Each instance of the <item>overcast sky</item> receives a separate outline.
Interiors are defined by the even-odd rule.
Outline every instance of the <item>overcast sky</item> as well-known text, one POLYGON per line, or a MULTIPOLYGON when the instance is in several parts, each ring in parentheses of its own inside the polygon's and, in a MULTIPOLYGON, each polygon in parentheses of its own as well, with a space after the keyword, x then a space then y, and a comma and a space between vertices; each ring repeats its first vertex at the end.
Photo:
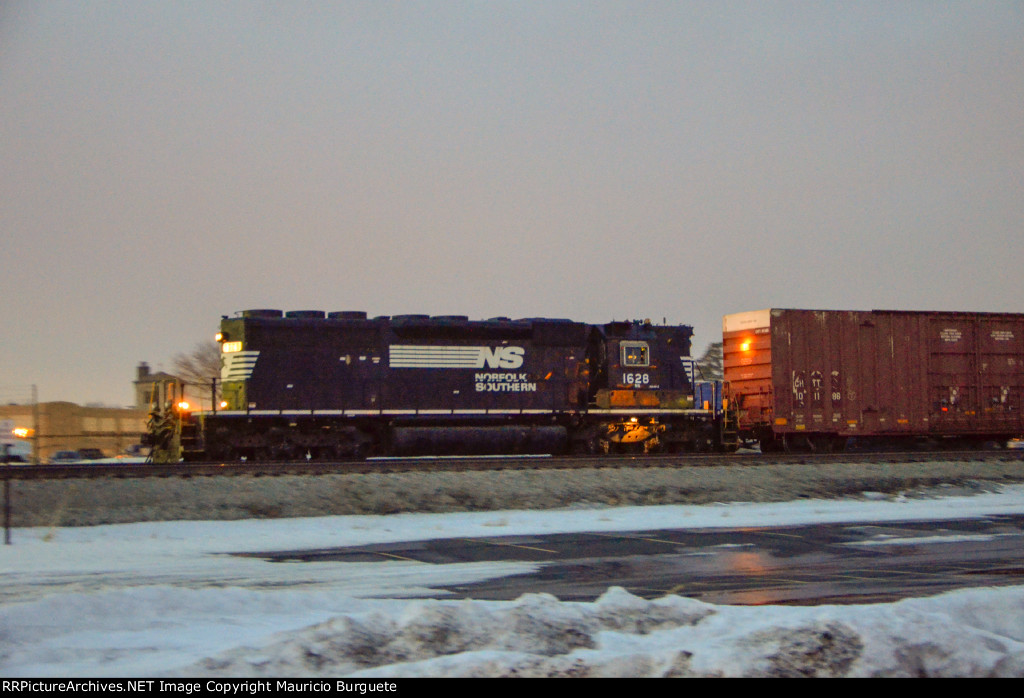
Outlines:
POLYGON ((633 317, 692 324, 697 354, 720 333, 722 314, 770 307, 1024 311, 1024 1, 691 2, 411 2, 195 2, 1 0, 0 5, 0 402, 38 384, 40 399, 127 405, 138 361, 169 369, 172 356, 212 337, 220 317, 247 308, 364 310, 374 316, 409 313, 565 317, 593 323, 633 317))

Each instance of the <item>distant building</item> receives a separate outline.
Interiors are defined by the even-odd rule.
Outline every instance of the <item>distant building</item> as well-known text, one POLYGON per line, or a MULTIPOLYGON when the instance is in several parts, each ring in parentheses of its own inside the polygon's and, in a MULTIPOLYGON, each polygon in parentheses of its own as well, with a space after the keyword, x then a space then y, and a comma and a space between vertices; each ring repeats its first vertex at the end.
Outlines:
POLYGON ((152 404, 174 400, 184 400, 199 405, 192 392, 178 377, 164 372, 151 372, 147 362, 140 362, 136 371, 134 408, 118 408, 86 406, 60 401, 35 404, 12 404, 0 406, 0 421, 20 430, 31 430, 32 436, 18 440, 17 447, 32 443, 38 450, 38 458, 44 462, 59 450, 99 449, 107 458, 119 455, 129 447, 138 444, 145 433, 152 404))
POLYGON ((107 457, 116 456, 133 444, 138 444, 146 430, 148 410, 142 409, 95 407, 85 407, 69 402, 49 402, 47 403, 0 406, 0 421, 12 421, 16 427, 34 431, 34 435, 25 440, 37 444, 39 457, 43 462, 59 450, 78 450, 84 448, 98 448, 107 457))
POLYGON ((153 406, 170 401, 184 401, 189 403, 193 409, 203 409, 210 408, 209 389, 206 385, 200 386, 187 383, 180 377, 164 372, 151 372, 149 365, 145 362, 140 362, 136 369, 137 376, 134 382, 135 396, 135 406, 140 409, 149 409, 153 406))
POLYGON ((182 381, 176 376, 163 372, 151 372, 149 365, 145 362, 140 362, 137 368, 137 377, 134 382, 135 394, 135 408, 149 409, 151 405, 165 399, 161 386, 172 384, 178 386, 177 391, 181 390, 182 381))

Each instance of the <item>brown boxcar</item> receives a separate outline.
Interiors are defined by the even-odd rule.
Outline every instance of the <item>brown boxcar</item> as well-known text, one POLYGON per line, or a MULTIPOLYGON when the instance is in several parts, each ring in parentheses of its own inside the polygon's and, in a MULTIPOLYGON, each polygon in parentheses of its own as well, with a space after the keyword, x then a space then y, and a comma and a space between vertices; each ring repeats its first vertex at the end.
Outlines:
POLYGON ((1024 314, 896 311, 829 311, 772 309, 727 315, 723 320, 723 353, 726 390, 741 439, 759 440, 763 450, 834 450, 847 444, 851 436, 861 442, 945 445, 1001 443, 1024 434, 1024 314))

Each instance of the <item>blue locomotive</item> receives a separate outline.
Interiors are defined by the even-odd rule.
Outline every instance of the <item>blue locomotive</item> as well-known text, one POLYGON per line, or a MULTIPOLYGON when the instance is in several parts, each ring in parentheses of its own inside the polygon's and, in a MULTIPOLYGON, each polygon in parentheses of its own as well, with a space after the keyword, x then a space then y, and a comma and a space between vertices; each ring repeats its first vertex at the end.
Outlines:
POLYGON ((587 453, 709 450, 720 445, 716 419, 721 407, 720 384, 695 380, 691 348, 692 327, 681 325, 656 325, 648 321, 621 321, 598 325, 548 318, 470 320, 463 316, 406 315, 370 318, 363 312, 248 310, 222 320, 218 339, 222 353, 221 401, 216 409, 180 416, 179 439, 164 430, 164 459, 176 459, 175 449, 187 460, 270 460, 327 459, 385 455, 517 453, 587 453))

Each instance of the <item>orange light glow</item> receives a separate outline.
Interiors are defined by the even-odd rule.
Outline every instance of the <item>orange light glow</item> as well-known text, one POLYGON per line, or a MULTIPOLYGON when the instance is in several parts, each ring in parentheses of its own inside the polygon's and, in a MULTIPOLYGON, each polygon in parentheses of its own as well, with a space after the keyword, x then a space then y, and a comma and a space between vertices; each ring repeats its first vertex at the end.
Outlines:
POLYGON ((760 553, 754 552, 741 552, 725 556, 725 561, 729 568, 735 572, 752 576, 763 576, 768 574, 770 570, 769 560, 760 553))
POLYGON ((750 350, 751 344, 748 340, 747 342, 743 342, 741 345, 741 350, 745 352, 750 350))
POLYGON ((189 410, 190 406, 188 402, 182 401, 177 404, 178 409, 182 411, 186 411, 189 410))

